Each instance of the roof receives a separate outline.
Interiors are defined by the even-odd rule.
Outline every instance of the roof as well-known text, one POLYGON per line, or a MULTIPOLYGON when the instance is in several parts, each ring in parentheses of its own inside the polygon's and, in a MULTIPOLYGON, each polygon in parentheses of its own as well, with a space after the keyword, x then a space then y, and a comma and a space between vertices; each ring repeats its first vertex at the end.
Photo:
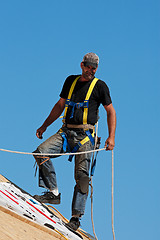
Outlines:
MULTIPOLYGON (((2 204, 4 200, 5 199, 2 199, 0 194, 0 224, 1 236, 1 240, 32 240, 41 240, 48 239, 46 240, 61 239, 69 239, 71 238, 68 238, 63 234, 55 229, 53 230, 45 226, 41 225, 29 218, 22 215, 15 211, 15 209, 10 209, 9 205, 5 204, 2 204)), ((51 212, 64 222, 68 221, 65 217, 54 208, 54 210, 52 206, 46 206, 51 212)), ((83 238, 85 240, 89 240, 95 239, 89 235, 89 233, 87 237, 87 233, 80 229, 80 231, 78 231, 83 238)), ((0 175, 0 184, 8 183, 11 184, 11 182, 7 179, 4 176, 0 175)), ((77 237, 77 235, 75 239, 79 239, 77 237)), ((73 237, 72 239, 74 239, 74 235, 73 237)), ((0 192, 2 193, 1 189, 0 192)))

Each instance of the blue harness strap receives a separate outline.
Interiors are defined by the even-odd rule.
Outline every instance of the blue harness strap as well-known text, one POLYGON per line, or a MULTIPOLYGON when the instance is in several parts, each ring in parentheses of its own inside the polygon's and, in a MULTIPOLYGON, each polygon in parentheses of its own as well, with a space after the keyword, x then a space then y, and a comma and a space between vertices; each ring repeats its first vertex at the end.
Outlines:
MULTIPOLYGON (((61 130, 63 129, 60 129, 60 133, 63 139, 63 151, 65 152, 76 153, 80 147, 88 141, 86 138, 88 137, 86 137, 77 144, 76 145, 71 152, 70 148, 67 138, 66 134, 61 130)), ((96 161, 98 152, 97 152, 93 161, 91 168, 91 176, 93 176, 95 171, 96 165, 96 161)), ((85 131, 87 135, 93 146, 94 146, 95 142, 94 138, 90 132, 91 131, 87 130, 85 131)), ((72 162, 72 161, 74 154, 69 156, 68 161, 72 162)), ((97 146, 96 149, 98 149, 100 145, 100 138, 98 138, 97 146)))
MULTIPOLYGON (((87 136, 79 142, 76 145, 73 149, 72 151, 71 151, 67 138, 66 133, 62 131, 64 130, 60 129, 60 132, 59 132, 63 139, 63 151, 66 152, 74 153, 77 152, 80 147, 84 144, 90 140, 93 146, 94 144, 94 138, 90 132, 89 130, 85 130, 87 136)), ((68 160, 71 162, 74 155, 70 155, 68 160)))
POLYGON ((96 156, 91 167, 91 176, 95 175, 94 174, 95 169, 96 165, 96 161, 97 153, 96 156))
MULTIPOLYGON (((73 149, 71 152, 72 153, 74 153, 78 151, 78 149, 83 145, 79 142, 73 149)), ((70 155, 68 159, 68 161, 72 162, 72 159, 74 155, 70 155)))
POLYGON ((65 106, 68 107, 68 106, 72 106, 72 110, 70 118, 73 118, 75 107, 79 109, 79 108, 83 107, 84 108, 88 108, 89 104, 89 101, 87 100, 83 102, 77 103, 74 102, 69 99, 67 99, 66 102, 65 106))
POLYGON ((95 140, 94 142, 94 138, 89 130, 87 130, 85 131, 91 142, 94 147, 95 140))
MULTIPOLYGON (((86 138, 84 139, 77 144, 73 149, 71 152, 72 153, 73 153, 77 152, 80 147, 86 142, 89 140, 87 140, 85 141, 86 138)), ((85 131, 87 135, 93 146, 94 146, 94 138, 90 132, 91 131, 87 130, 85 131)), ((70 161, 71 162, 74 155, 70 155, 68 161, 70 161)))
MULTIPOLYGON (((63 139, 63 151, 66 152, 70 152, 70 146, 69 146, 67 138, 65 133, 64 132, 60 132, 61 135, 63 139)), ((61 129, 61 131, 62 131, 62 130, 61 129)))
MULTIPOLYGON (((91 170, 91 176, 95 175, 94 174, 95 169, 96 165, 97 157, 98 151, 97 151, 93 161, 92 163, 91 170)), ((101 139, 102 138, 98 137, 96 145, 96 149, 99 149, 100 145, 101 139)))

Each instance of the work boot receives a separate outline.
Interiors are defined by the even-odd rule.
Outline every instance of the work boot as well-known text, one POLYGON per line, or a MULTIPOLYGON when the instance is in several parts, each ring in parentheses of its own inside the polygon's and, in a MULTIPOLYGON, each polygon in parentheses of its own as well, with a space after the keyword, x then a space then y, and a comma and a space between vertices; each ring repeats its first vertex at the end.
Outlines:
POLYGON ((77 217, 72 217, 69 222, 65 224, 67 228, 68 228, 75 231, 79 228, 80 224, 79 218, 77 217))
POLYGON ((61 196, 60 192, 58 196, 55 195, 51 192, 44 192, 44 194, 42 195, 34 195, 33 197, 38 201, 42 203, 58 204, 60 204, 60 194, 61 196))

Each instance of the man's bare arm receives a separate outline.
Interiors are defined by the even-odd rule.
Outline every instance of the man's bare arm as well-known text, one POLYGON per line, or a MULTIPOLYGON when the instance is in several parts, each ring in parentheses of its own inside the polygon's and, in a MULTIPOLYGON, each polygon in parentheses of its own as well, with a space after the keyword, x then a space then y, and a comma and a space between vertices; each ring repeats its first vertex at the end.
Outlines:
POLYGON ((115 138, 116 122, 116 113, 114 108, 112 104, 108 105, 104 105, 104 107, 107 113, 107 122, 108 126, 109 136, 106 141, 105 144, 106 151, 107 150, 113 150, 113 149, 115 145, 115 138))
POLYGON ((66 99, 60 98, 59 100, 54 106, 46 120, 44 122, 42 126, 38 129, 37 128, 36 136, 41 139, 43 134, 46 130, 48 126, 52 124, 62 113, 64 109, 65 105, 66 99))

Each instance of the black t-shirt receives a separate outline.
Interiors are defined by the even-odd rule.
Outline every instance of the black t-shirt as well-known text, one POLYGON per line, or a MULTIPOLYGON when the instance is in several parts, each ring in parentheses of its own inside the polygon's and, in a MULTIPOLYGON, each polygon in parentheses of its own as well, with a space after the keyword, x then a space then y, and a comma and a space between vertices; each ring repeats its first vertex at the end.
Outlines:
MULTIPOLYGON (((89 103, 88 114, 87 123, 90 124, 94 125, 97 121, 98 117, 98 109, 101 103, 103 105, 108 105, 112 103, 109 91, 109 89, 105 82, 101 80, 98 80, 93 90, 89 99, 89 103)), ((85 99, 88 90, 91 83, 91 81, 82 82, 78 80, 72 94, 71 101, 75 102, 76 103, 83 102, 85 99)), ((71 124, 83 124, 83 107, 79 108, 75 108, 73 118, 70 118, 72 108, 73 107, 69 106, 67 112, 66 119, 66 123, 71 124)), ((72 84, 76 77, 81 76, 79 75, 71 75, 66 79, 59 97, 66 99, 68 98, 69 91, 72 84)))

